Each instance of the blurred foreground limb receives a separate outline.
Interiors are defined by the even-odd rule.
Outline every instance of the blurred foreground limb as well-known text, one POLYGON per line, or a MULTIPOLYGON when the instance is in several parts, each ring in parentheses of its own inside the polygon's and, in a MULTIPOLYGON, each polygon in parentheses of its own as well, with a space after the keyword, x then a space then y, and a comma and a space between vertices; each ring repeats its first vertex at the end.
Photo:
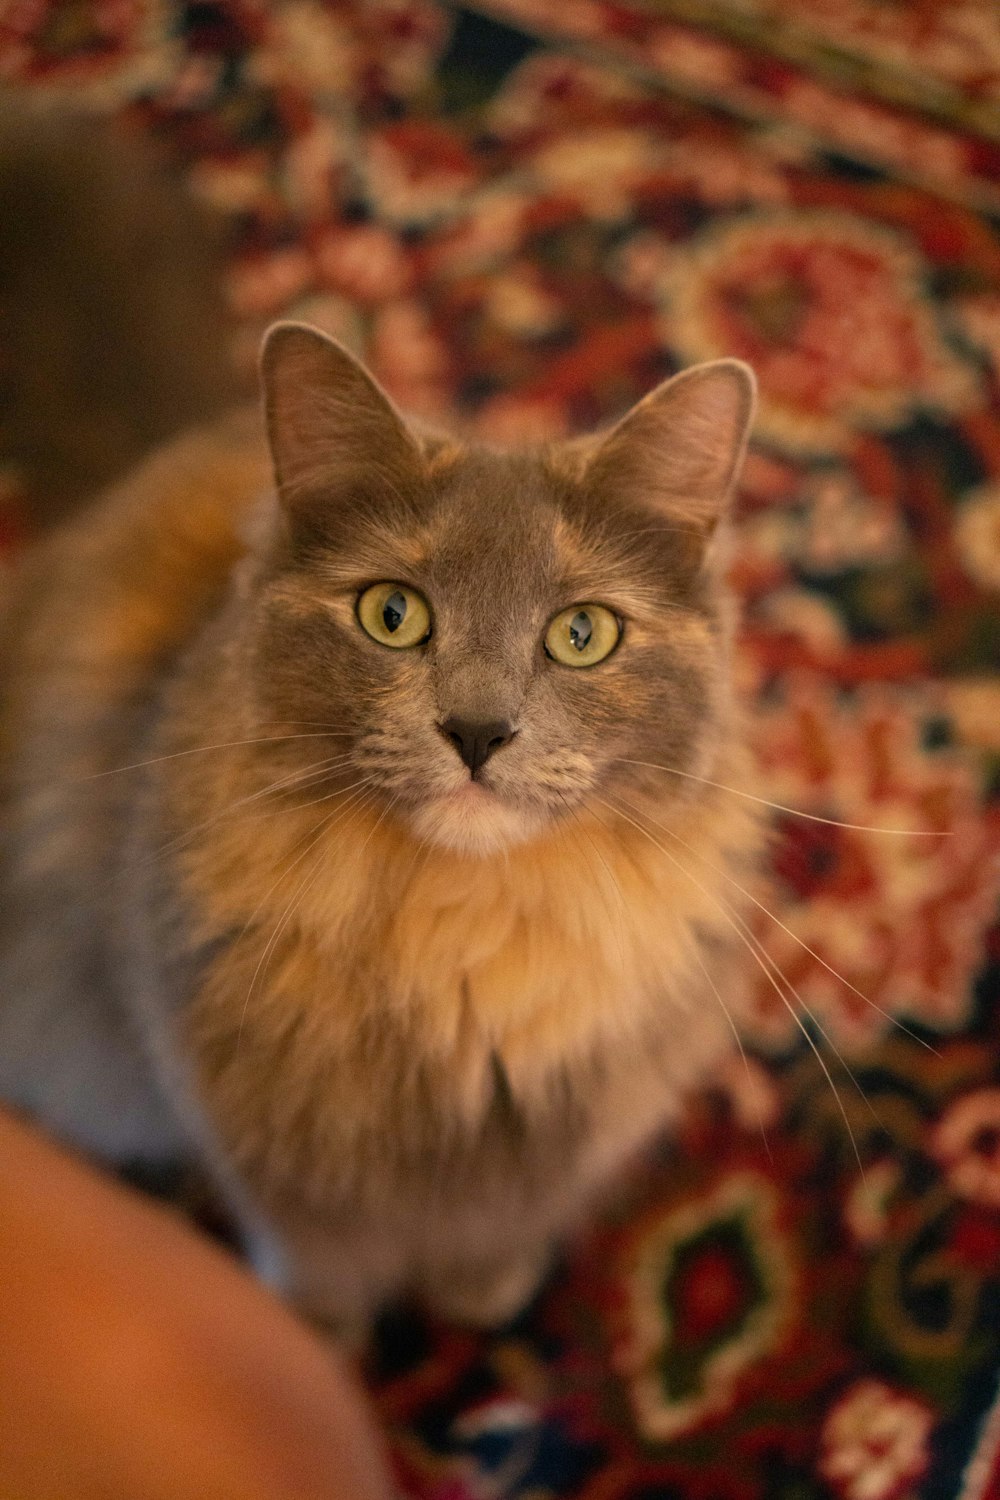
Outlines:
POLYGON ((189 1228, 174 1214, 101 1176, 0 1111, 0 1500, 349 1500, 388 1500, 391 1488, 373 1423, 343 1363, 220 1249, 189 1228))

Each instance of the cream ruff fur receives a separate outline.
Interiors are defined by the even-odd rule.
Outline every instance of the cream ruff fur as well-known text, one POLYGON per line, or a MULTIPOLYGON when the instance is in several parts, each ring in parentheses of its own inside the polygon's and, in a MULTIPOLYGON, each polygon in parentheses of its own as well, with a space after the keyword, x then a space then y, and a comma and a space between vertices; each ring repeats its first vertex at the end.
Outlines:
MULTIPOLYGON (((478 858, 420 844, 392 819, 350 808, 328 840, 301 858, 317 819, 311 809, 264 827, 258 818, 245 830, 236 823, 204 849, 182 857, 194 909, 203 912, 203 941, 240 924, 248 927, 240 968, 254 952, 262 968, 254 992, 288 989, 291 1006, 301 993, 298 968, 322 975, 323 1015, 311 1032, 315 1046, 337 1048, 367 1015, 404 1014, 408 1033, 427 1058, 447 1067, 456 1099, 473 1119, 483 1108, 493 1058, 499 1058, 517 1094, 530 1096, 543 1090, 552 1070, 586 1057, 624 1033, 642 1034, 655 1007, 676 1006, 680 1026, 694 1022, 706 983, 694 930, 724 938, 729 926, 705 887, 707 863, 730 868, 754 837, 753 817, 718 798, 674 816, 672 828, 708 862, 702 867, 662 834, 662 849, 619 815, 591 813, 497 856, 478 858), (299 889, 293 919, 288 919, 289 894, 299 889), (255 863, 248 873, 247 848, 252 838, 255 863)), ((245 1036, 269 1021, 252 996, 241 1024, 245 1036)))
MULTIPOLYGON (((678 1110, 688 1089, 732 1043, 722 1004, 738 1006, 726 965, 715 962, 716 995, 706 986, 705 939, 714 929, 720 952, 731 935, 698 869, 695 884, 635 829, 595 817, 511 851, 508 859, 480 860, 416 846, 409 834, 360 815, 293 885, 307 884, 289 923, 287 884, 274 878, 299 842, 282 823, 281 850, 255 849, 262 894, 244 885, 234 902, 235 881, 192 854, 184 860, 186 876, 207 919, 203 936, 253 919, 243 943, 214 962, 186 1018, 186 1036, 229 1157, 295 1246, 304 1205, 314 1225, 347 1199, 349 1216, 375 1196, 374 1216, 386 1213, 382 1195, 393 1181, 394 1207, 423 1220, 407 1271, 445 1311, 490 1321, 496 1282, 514 1258, 511 1229, 468 1201, 438 1206, 452 1224, 440 1244, 423 1244, 439 1185, 403 1151, 397 1164, 390 1141, 412 1131, 418 1160, 433 1133, 479 1136, 499 1066, 525 1126, 546 1130, 554 1085, 578 1069, 600 1123, 581 1160, 547 1186, 545 1208, 518 1182, 515 1245, 530 1244, 532 1272, 514 1297, 523 1300, 543 1264, 537 1240, 576 1220, 605 1176, 678 1110), (442 1287, 466 1261, 491 1267, 469 1303, 456 1308, 442 1287), (486 1226, 500 1265, 494 1268, 479 1241, 486 1226), (603 1058, 607 1076, 597 1082, 589 1076, 603 1058), (665 1031, 673 1039, 667 1048, 648 1039, 665 1031), (247 996, 245 1009, 233 1008, 233 993, 247 996), (296 1206, 287 1202, 289 1179, 295 1181, 296 1206), (472 1209, 474 1225, 456 1222, 472 1209)), ((715 864, 744 854, 753 829, 721 808, 694 811, 677 826, 715 864)), ((318 1274, 304 1256, 291 1277, 294 1293, 311 1311, 339 1322, 344 1310, 325 1282, 329 1246, 321 1245, 318 1274)), ((231 858, 246 864, 245 844, 234 833, 231 858)), ((559 1147, 552 1145, 545 1170, 560 1172, 559 1147)), ((356 1253, 371 1253, 367 1235, 356 1253)), ((515 1310, 501 1299, 500 1316, 515 1310)))

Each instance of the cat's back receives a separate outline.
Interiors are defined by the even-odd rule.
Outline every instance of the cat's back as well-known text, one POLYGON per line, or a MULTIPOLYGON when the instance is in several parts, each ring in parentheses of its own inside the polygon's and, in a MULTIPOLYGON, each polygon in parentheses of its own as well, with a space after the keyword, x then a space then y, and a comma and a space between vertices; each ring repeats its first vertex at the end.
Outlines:
POLYGON ((62 696, 53 709, 51 728, 87 721, 130 693, 181 645, 225 589, 232 565, 245 549, 247 519, 270 478, 256 411, 238 410, 211 427, 183 435, 161 448, 82 514, 29 549, 4 587, 0 625, 0 684, 3 694, 2 743, 5 762, 15 753, 30 722, 57 682, 62 696))
POLYGON ((160 1122, 154 1122, 116 999, 122 870, 114 862, 136 780, 124 767, 139 759, 163 682, 227 587, 257 500, 270 477, 256 412, 238 411, 210 428, 172 440, 75 520, 37 544, 7 584, 0 619, 0 1095, 48 1118, 82 1146, 112 1155, 142 1154, 144 1140, 164 1137, 160 1122), (101 1114, 120 1123, 120 1140, 104 1141, 79 1128, 82 1102, 110 1087, 118 1091, 118 1106, 101 1114), (79 1065, 90 1048, 95 1066, 79 1065))

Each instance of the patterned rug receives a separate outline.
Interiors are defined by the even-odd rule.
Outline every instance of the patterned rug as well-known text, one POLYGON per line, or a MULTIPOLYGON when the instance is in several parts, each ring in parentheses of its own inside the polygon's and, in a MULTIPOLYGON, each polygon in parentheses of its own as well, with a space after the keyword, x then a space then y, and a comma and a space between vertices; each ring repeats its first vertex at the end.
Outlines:
POLYGON ((368 1361, 368 1381, 391 1437, 404 1493, 422 1500, 819 1500, 1000 1500, 1000 799, 1000 237, 1000 20, 989 0, 561 0, 444 7, 429 0, 25 1, 0 8, 0 77, 85 101, 161 138, 189 169, 193 188, 233 217, 229 292, 245 329, 236 356, 247 361, 263 323, 289 310, 362 339, 378 374, 405 407, 501 438, 557 435, 614 415, 675 367, 729 352, 752 361, 762 380, 762 411, 739 510, 735 580, 746 602, 740 673, 752 699, 762 783, 776 801, 848 827, 774 812, 774 904, 755 934, 785 979, 758 959, 747 1049, 565 1260, 528 1313, 495 1337, 473 1337, 404 1311, 386 1319, 368 1361), (871 827, 937 831, 915 839, 871 827))

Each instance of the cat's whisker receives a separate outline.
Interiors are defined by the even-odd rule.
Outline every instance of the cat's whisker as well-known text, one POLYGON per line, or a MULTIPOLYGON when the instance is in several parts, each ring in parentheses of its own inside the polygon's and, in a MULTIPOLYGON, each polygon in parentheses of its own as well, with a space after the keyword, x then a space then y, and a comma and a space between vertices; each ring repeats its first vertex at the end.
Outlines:
MULTIPOLYGON (((316 762, 304 769, 282 778, 253 793, 229 803, 206 819, 163 843, 140 859, 129 859, 95 884, 95 890, 102 891, 113 887, 122 880, 142 875, 168 855, 181 850, 224 817, 250 802, 274 793, 296 778, 306 781, 311 777, 329 774, 331 761, 316 762)), ((334 763, 349 760, 351 756, 346 755, 333 758, 334 763)))
POLYGON ((287 852, 292 855, 304 843, 309 842, 309 847, 290 864, 285 866, 276 880, 265 893, 247 919, 236 941, 241 941, 264 905, 282 882, 327 830, 331 825, 335 826, 340 817, 346 814, 351 805, 364 800, 366 795, 363 789, 368 784, 369 778, 363 779, 342 790, 342 795, 347 797, 347 801, 341 804, 292 845, 287 852))
POLYGON ((881 1127, 882 1123, 853 1071, 814 1012, 805 1002, 800 992, 791 983, 787 976, 754 933, 752 929, 737 912, 731 903, 720 897, 720 905, 732 914, 734 920, 738 923, 748 942, 783 985, 788 993, 798 1004, 827 1044, 855 1088, 875 1122, 881 1127))
MULTIPOLYGON (((739 1051, 752 1097, 753 1091, 753 1079, 747 1054, 737 1026, 708 968, 697 949, 694 949, 695 957, 725 1016, 739 1051)), ((762 1107, 758 1111, 758 1122, 762 1139, 769 1161, 773 1162, 773 1156, 766 1132, 762 1107)))
POLYGON ((672 829, 643 811, 643 816, 655 826, 665 832, 709 869, 724 879, 789 936, 801 948, 813 958, 837 980, 893 1025, 936 1056, 940 1055, 934 1047, 866 995, 801 938, 761 901, 723 869, 698 851, 672 829))
POLYGON ((702 541, 702 533, 697 529, 691 526, 673 525, 665 523, 626 532, 620 532, 616 530, 612 533, 607 533, 607 539, 605 543, 609 551, 621 541, 647 537, 653 535, 665 535, 669 536, 680 535, 702 541))
MULTIPOLYGON (((323 865, 321 856, 303 882, 298 886, 266 946, 250 984, 242 1012, 236 1050, 238 1056, 247 1013, 258 978, 264 975, 282 934, 292 917, 296 908, 301 906, 307 894, 321 874, 323 865)), ((348 810, 337 810, 329 819, 325 819, 312 842, 295 863, 299 863, 301 859, 324 841, 330 826, 334 826, 348 810)), ((398 798, 393 798, 384 807, 358 850, 359 857, 367 847, 382 822, 397 802, 398 798)), ((372 794, 359 793, 360 800, 352 810, 356 813, 365 809, 374 799, 372 794)), ((370 784, 370 777, 357 785, 370 784)))
MULTIPOLYGON (((858 1080, 833 1041, 829 1033, 806 1003, 800 993, 757 937, 750 926, 732 904, 720 895, 717 899, 720 906, 729 912, 749 942, 780 980, 789 994, 793 997, 824 1039, 857 1090, 876 1122, 881 1125, 880 1121, 858 1080)), ((695 850, 671 830, 637 807, 627 799, 621 798, 627 806, 700 858, 695 850)), ((755 899, 735 881, 730 882, 751 900, 755 899)))
MULTIPOLYGON (((296 889, 264 948, 251 980, 241 1014, 235 1051, 238 1058, 247 1014, 258 979, 262 977, 284 930, 294 911, 321 872, 323 863, 321 855, 296 889)), ((240 937, 244 937, 257 913, 277 888, 298 864, 323 842, 328 830, 350 812, 356 813, 364 808, 369 797, 362 788, 351 800, 355 805, 336 809, 321 820, 311 832, 308 845, 294 861, 282 871, 277 880, 265 895, 245 925, 240 937)), ((356 785, 363 788, 368 778, 356 785)))
POLYGON ((697 782, 802 819, 855 831, 898 836, 921 837, 939 837, 952 836, 954 830, 948 829, 935 830, 923 829, 891 828, 875 825, 863 825, 814 814, 752 794, 742 790, 687 771, 657 763, 620 757, 615 757, 616 763, 643 767, 656 770, 697 782))
POLYGON ((616 897, 618 906, 618 921, 617 925, 618 945, 623 975, 626 967, 624 936, 625 908, 620 883, 581 819, 579 812, 574 809, 570 814, 576 826, 575 831, 582 833, 607 873, 616 897))
MULTIPOLYGON (((720 991, 703 960, 699 951, 695 948, 694 952, 696 960, 717 1000, 738 1048, 751 1092, 753 1091, 753 1082, 749 1062, 741 1036, 730 1011, 724 1000, 720 991)), ((762 1113, 759 1113, 758 1121, 762 1138, 769 1160, 774 1160, 767 1136, 762 1113)))
POLYGON ((320 762, 312 763, 309 767, 287 774, 263 788, 230 802, 201 822, 157 847, 151 854, 137 864, 132 864, 110 877, 110 883, 127 875, 141 873, 167 855, 181 850, 224 818, 256 801, 292 787, 307 783, 312 778, 321 778, 350 760, 350 755, 344 754, 320 762))
POLYGON ((351 752, 344 752, 287 773, 266 786, 225 805, 217 815, 224 816, 255 801, 284 792, 294 792, 307 787, 311 781, 320 780, 352 762, 353 756, 351 752))
POLYGON ((348 731, 318 730, 314 732, 266 736, 236 740, 195 747, 104 770, 79 778, 83 783, 126 772, 145 768, 184 757, 220 750, 309 738, 352 737, 348 731))
MULTIPOLYGON (((747 1081, 753 1095, 753 1077, 750 1072, 750 1061, 738 1028, 729 1007, 724 1000, 718 987, 708 970, 708 966, 703 961, 702 956, 697 949, 693 951, 699 968, 718 1002, 737 1046, 744 1065, 744 1070, 747 1075, 747 1081)), ((771 1143, 768 1138, 763 1120, 763 1112, 759 1114, 760 1138, 765 1146, 769 1161, 774 1161, 771 1150, 771 1143)), ((601 853, 597 848, 597 844, 594 845, 595 852, 601 853)), ((619 903, 621 903, 621 894, 619 894, 619 903)))
POLYGON ((304 726, 326 730, 333 734, 340 734, 345 735, 354 732, 344 730, 340 724, 332 724, 327 721, 320 721, 282 718, 261 721, 255 726, 262 729, 271 726, 280 726, 293 725, 300 728, 304 726))
POLYGON ((727 906, 702 883, 645 828, 621 808, 598 798, 599 802, 615 815, 623 818, 642 834, 700 891, 711 901, 744 943, 802 1033, 817 1059, 834 1095, 863 1178, 865 1178, 864 1166, 847 1111, 829 1068, 818 1046, 772 973, 741 930, 727 906))
MULTIPOLYGON (((310 778, 293 785, 270 791, 271 801, 267 804, 250 810, 247 815, 250 820, 283 819, 293 813, 316 806, 344 791, 344 787, 335 787, 321 796, 305 801, 279 801, 282 796, 311 790, 326 783, 333 771, 328 767, 321 772, 317 772, 310 778)), ((233 811, 231 807, 223 810, 220 816, 224 816, 233 811)), ((332 770, 348 771, 346 764, 332 770)), ((350 770, 358 769, 352 766, 350 770)))
MULTIPOLYGON (((280 936, 300 897, 304 898, 307 887, 317 878, 324 862, 320 854, 302 882, 297 886, 276 927, 266 944, 252 976, 242 1008, 236 1042, 235 1055, 238 1060, 241 1051, 242 1037, 253 993, 259 979, 264 974, 271 955, 280 940, 280 936)), ((320 825, 308 846, 289 869, 285 871, 276 884, 280 884, 290 870, 320 845, 328 822, 336 815, 331 813, 320 825)))
POLYGON ((392 796, 379 815, 361 846, 359 854, 365 850, 381 824, 397 804, 399 800, 399 796, 392 796))
POLYGON ((405 883, 408 888, 412 888, 421 876, 435 850, 435 846, 431 841, 421 838, 410 831, 410 837, 415 840, 416 851, 405 877, 405 883))

